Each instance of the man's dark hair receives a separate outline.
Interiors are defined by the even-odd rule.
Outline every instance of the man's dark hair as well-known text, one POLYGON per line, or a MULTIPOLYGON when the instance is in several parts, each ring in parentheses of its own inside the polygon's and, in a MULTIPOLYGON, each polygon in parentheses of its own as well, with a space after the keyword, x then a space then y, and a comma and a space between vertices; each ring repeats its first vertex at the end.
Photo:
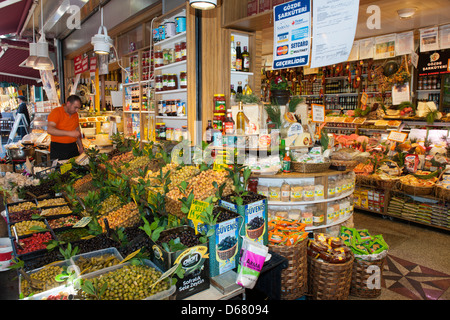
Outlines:
POLYGON ((75 102, 76 101, 80 102, 80 104, 82 103, 81 98, 79 96, 75 95, 71 95, 67 98, 67 102, 70 102, 71 104, 75 102))

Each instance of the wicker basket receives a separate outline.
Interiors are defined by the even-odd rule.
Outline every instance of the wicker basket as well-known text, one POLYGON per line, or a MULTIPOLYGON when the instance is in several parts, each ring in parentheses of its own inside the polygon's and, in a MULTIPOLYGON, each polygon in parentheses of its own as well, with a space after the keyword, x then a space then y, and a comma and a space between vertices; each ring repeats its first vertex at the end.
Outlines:
POLYGON ((227 260, 231 258, 235 254, 237 247, 237 241, 236 244, 232 247, 226 250, 217 250, 217 253, 220 259, 223 260, 227 260))
MULTIPOLYGON (((352 277, 351 280, 350 295, 358 297, 367 298, 373 298, 378 297, 381 293, 381 288, 376 288, 370 289, 368 286, 368 282, 373 273, 367 272, 368 268, 372 266, 378 266, 380 269, 380 275, 382 276, 383 269, 385 260, 385 256, 381 259, 372 261, 367 261, 360 259, 355 259, 353 263, 352 277)), ((380 283, 381 285, 381 278, 380 283)))
POLYGON ((293 246, 287 246, 269 245, 269 250, 281 256, 282 256, 288 260, 288 267, 282 270, 281 277, 281 300, 295 300, 305 295, 307 291, 307 267, 308 269, 307 260, 307 241, 304 240, 293 246))
POLYGON ((319 163, 308 163, 292 161, 291 166, 292 171, 302 173, 311 173, 322 172, 330 168, 331 162, 319 163))
POLYGON ((418 196, 424 195, 428 195, 432 194, 435 187, 434 186, 426 187, 412 186, 407 184, 401 183, 400 187, 402 191, 408 194, 418 196))
POLYGON ((265 226, 264 224, 259 227, 260 228, 249 230, 251 229, 247 229, 247 236, 251 239, 258 239, 262 234, 264 230, 265 226))
POLYGON ((376 175, 372 176, 374 185, 380 188, 387 189, 391 189, 396 185, 399 180, 402 170, 398 165, 397 163, 391 160, 384 160, 379 163, 378 164, 375 170, 376 174, 380 165, 383 163, 388 162, 392 163, 396 166, 397 172, 398 173, 394 175, 390 175, 396 177, 396 179, 381 179, 376 175))
MULTIPOLYGON (((437 184, 435 186, 435 197, 441 200, 446 201, 450 201, 450 189, 445 188, 437 184)), ((442 171, 439 177, 438 181, 441 181, 442 177, 445 172, 450 170, 450 169, 446 169, 442 171)))
POLYGON ((345 263, 341 264, 336 264, 328 263, 309 256, 307 257, 308 265, 308 295, 314 300, 347 300, 350 290, 352 276, 352 272, 354 257, 345 263))
POLYGON ((333 160, 332 158, 331 163, 331 165, 339 167, 341 166, 345 166, 347 170, 350 170, 354 168, 358 165, 359 162, 358 161, 348 160, 333 160))

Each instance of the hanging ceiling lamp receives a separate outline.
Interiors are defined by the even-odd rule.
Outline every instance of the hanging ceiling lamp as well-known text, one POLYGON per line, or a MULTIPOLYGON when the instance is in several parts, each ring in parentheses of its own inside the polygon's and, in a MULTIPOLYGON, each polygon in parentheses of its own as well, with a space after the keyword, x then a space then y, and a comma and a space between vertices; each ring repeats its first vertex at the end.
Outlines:
POLYGON ((34 10, 33 13, 33 42, 29 44, 29 57, 26 59, 25 64, 26 67, 33 68, 38 57, 37 56, 37 45, 35 41, 35 37, 34 18, 34 10))
POLYGON ((214 9, 217 5, 217 0, 190 0, 189 2, 191 7, 196 8, 194 9, 207 10, 214 9))
POLYGON ((110 53, 110 49, 112 45, 112 39, 108 35, 106 27, 103 24, 103 8, 101 8, 101 24, 98 30, 98 33, 91 38, 91 43, 94 47, 94 52, 97 54, 105 55, 110 53))
POLYGON ((37 44, 37 58, 33 67, 34 69, 41 70, 52 70, 54 69, 54 65, 52 61, 49 57, 49 47, 45 37, 45 34, 43 24, 43 0, 41 0, 41 36, 37 44))

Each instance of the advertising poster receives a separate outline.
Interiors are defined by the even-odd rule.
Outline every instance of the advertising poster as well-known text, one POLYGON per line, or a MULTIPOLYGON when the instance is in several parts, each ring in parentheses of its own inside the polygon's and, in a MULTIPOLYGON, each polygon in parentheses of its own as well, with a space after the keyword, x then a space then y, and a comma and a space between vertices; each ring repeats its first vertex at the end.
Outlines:
POLYGON ((432 28, 422 29, 420 31, 420 52, 424 52, 428 51, 439 50, 439 38, 438 27, 430 27, 432 28))
POLYGON ((321 67, 347 61, 353 46, 358 18, 359 8, 359 0, 315 0, 313 6, 313 36, 311 54, 311 68, 321 67))
POLYGON ((374 59, 383 59, 395 57, 395 50, 396 34, 391 34, 389 35, 381 36, 375 38, 375 48, 374 59))
POLYGON ((374 54, 374 38, 367 38, 369 39, 365 39, 359 40, 359 59, 365 60, 363 59, 369 59, 373 58, 374 54))
POLYGON ((415 32, 411 31, 410 32, 400 33, 396 35, 395 51, 397 56, 403 55, 410 54, 414 52, 414 33, 415 32))
POLYGON ((450 25, 439 26, 439 35, 440 45, 440 49, 445 49, 450 48, 450 25))
POLYGON ((273 60, 273 69, 282 69, 309 65, 311 26, 311 11, 310 0, 295 0, 274 7, 273 11, 274 17, 274 37, 273 60))

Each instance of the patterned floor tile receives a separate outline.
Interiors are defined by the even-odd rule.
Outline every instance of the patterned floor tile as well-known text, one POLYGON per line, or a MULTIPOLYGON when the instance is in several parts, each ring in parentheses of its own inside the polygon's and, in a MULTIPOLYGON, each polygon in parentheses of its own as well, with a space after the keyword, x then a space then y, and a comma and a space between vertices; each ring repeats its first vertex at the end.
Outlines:
POLYGON ((387 255, 383 273, 383 279, 382 286, 388 289, 413 300, 437 300, 450 286, 450 275, 417 264, 391 255, 387 255))

